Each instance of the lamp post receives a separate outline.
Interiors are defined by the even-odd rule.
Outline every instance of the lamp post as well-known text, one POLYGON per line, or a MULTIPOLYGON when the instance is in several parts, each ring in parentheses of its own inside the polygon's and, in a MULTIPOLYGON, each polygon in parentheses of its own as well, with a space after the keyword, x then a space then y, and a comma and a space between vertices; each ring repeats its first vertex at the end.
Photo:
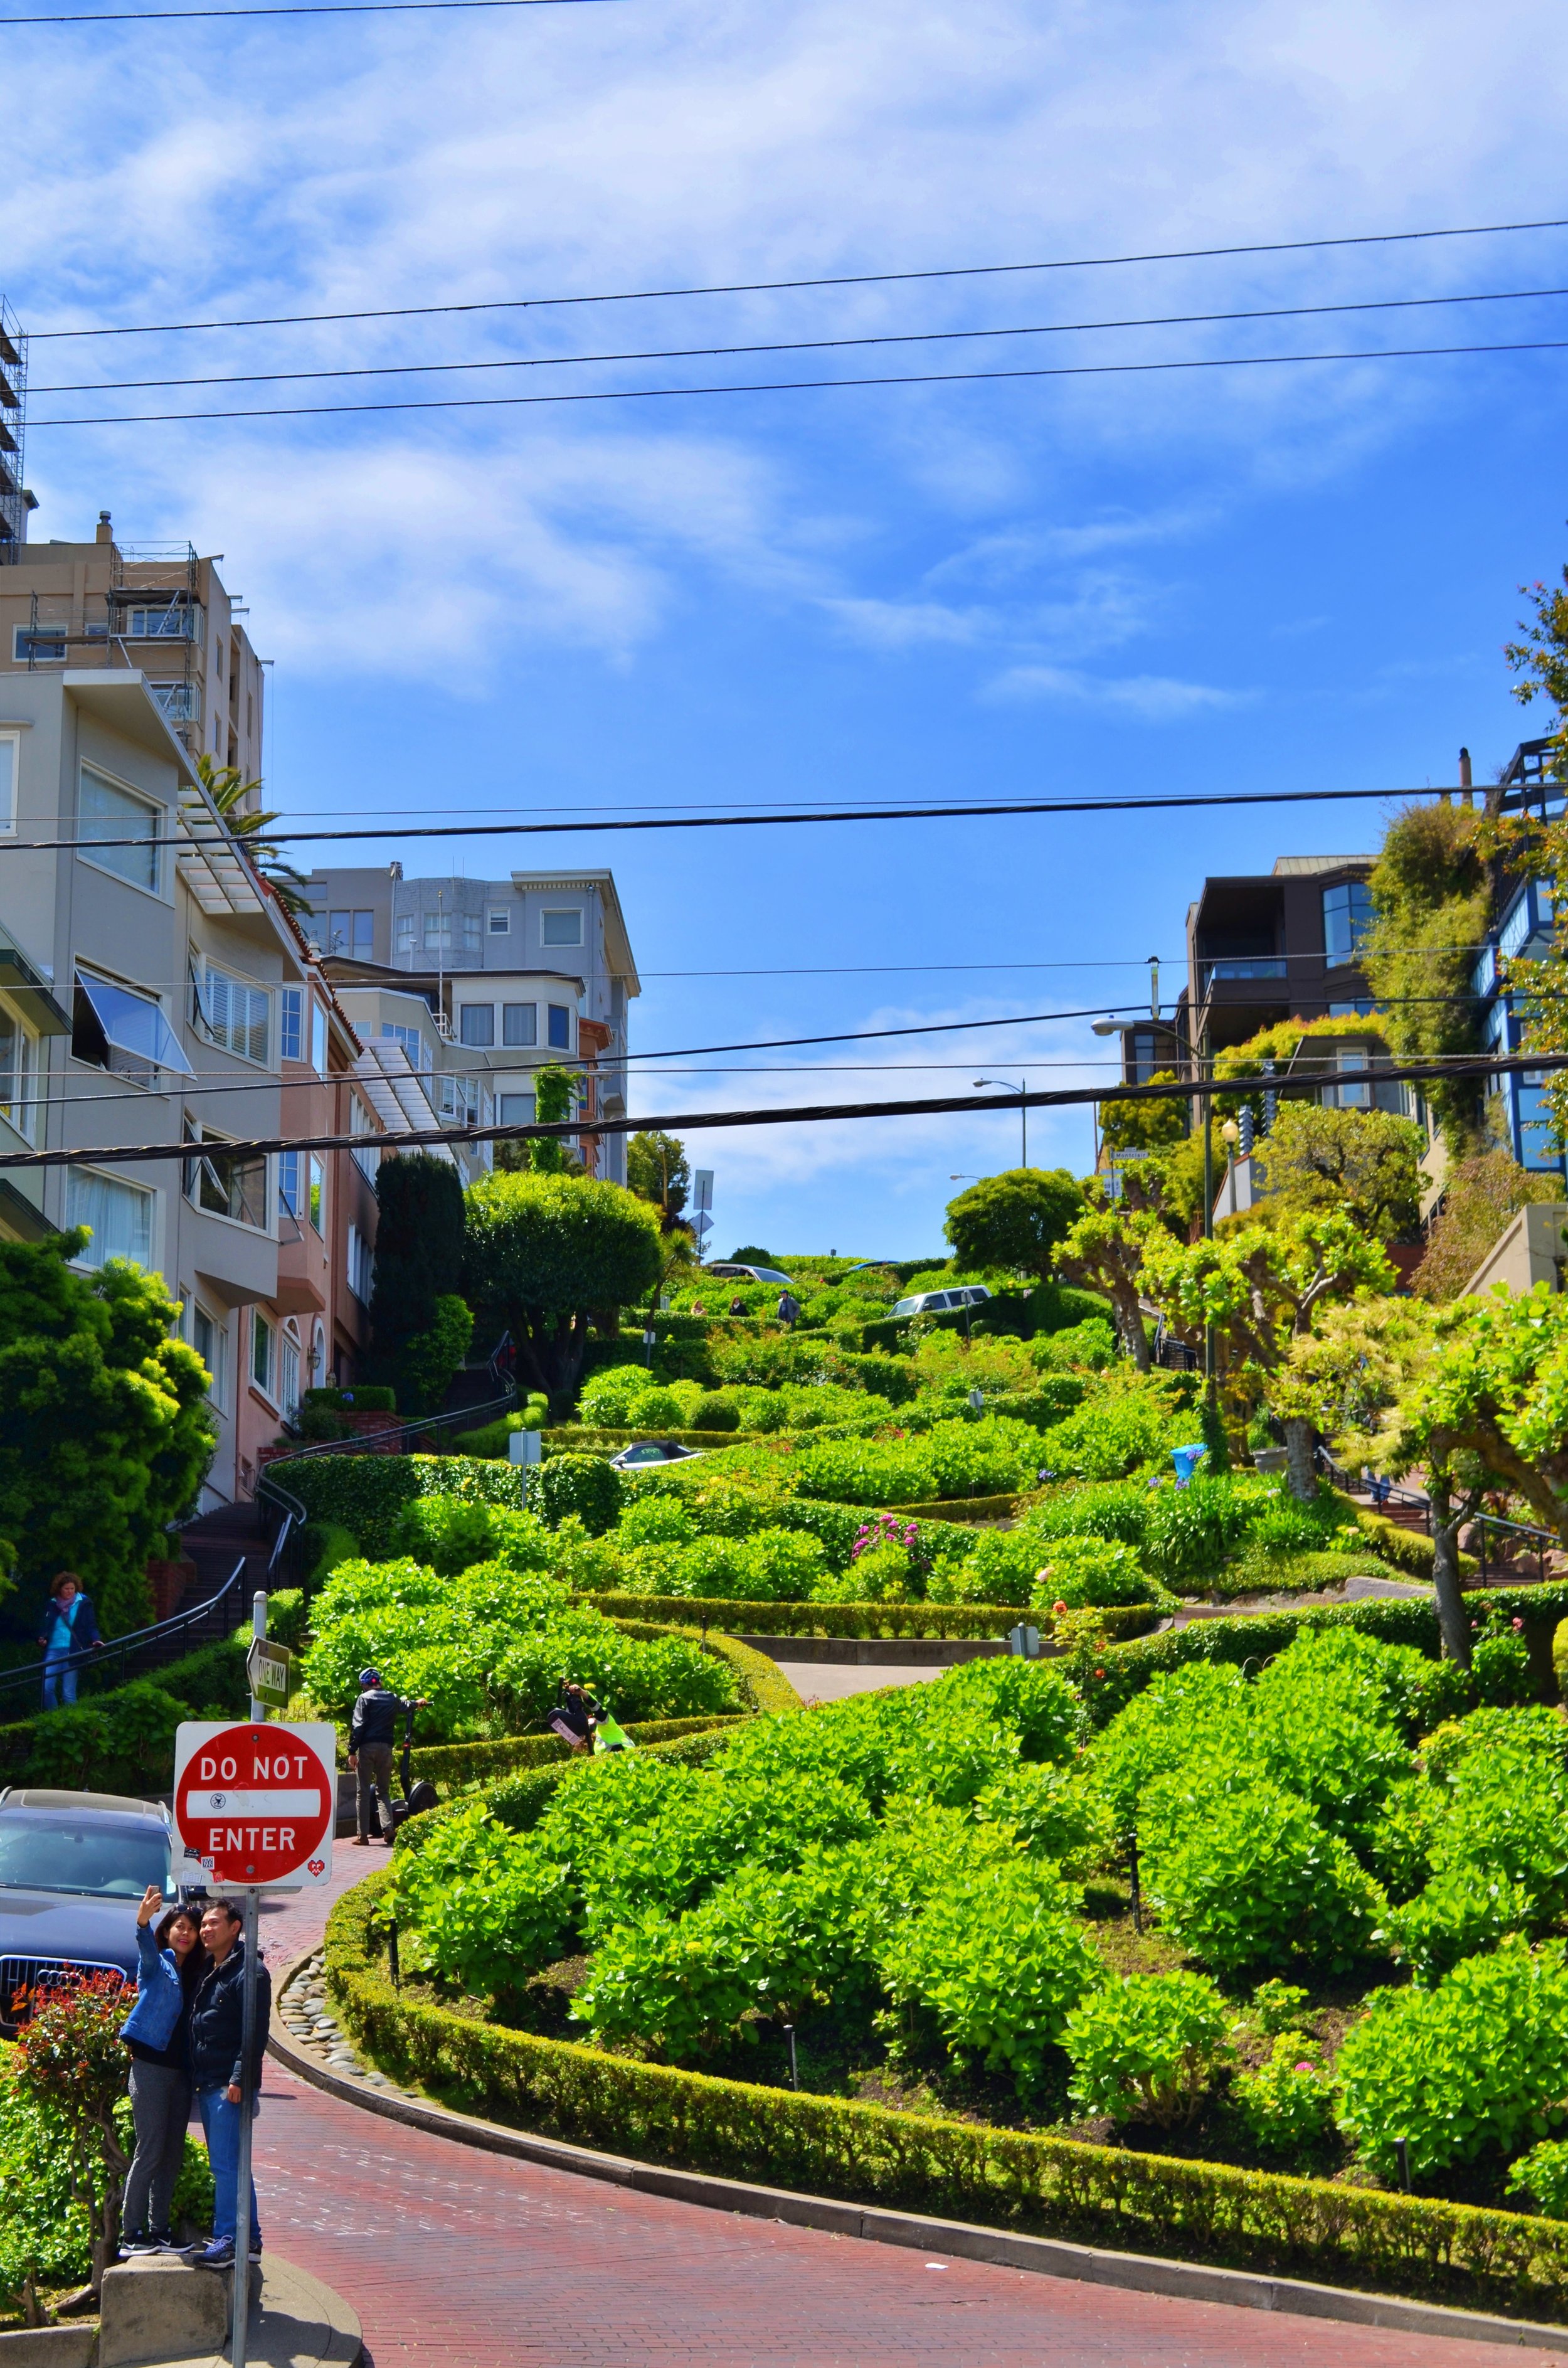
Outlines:
MULTIPOLYGON (((1027 1142, 1027 1105, 1020 1104, 1021 1135, 1021 1167, 1028 1169, 1027 1142)), ((987 1078, 972 1081, 976 1089, 988 1086, 996 1086, 1010 1090, 1014 1089, 1014 1081, 987 1078)), ((1027 1078, 1017 1083, 1017 1089, 1021 1096, 1027 1094, 1027 1078)))
POLYGON ((1232 1118, 1226 1120, 1221 1130, 1221 1137, 1226 1145, 1228 1167, 1228 1213, 1233 1217, 1237 1212, 1236 1186, 1236 1167, 1237 1148, 1240 1138, 1240 1130, 1235 1120, 1232 1118))

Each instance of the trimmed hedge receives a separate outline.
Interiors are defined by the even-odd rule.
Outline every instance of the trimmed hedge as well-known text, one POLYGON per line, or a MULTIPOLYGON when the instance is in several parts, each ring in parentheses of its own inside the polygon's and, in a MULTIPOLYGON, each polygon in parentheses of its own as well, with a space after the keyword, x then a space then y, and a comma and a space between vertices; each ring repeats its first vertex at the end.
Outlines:
POLYGON ((389 1876, 382 1869, 338 1902, 325 1930, 326 1975, 350 2033, 381 2068, 497 2119, 608 2151, 872 2204, 1110 2246, 1424 2294, 1445 2302, 1536 2317, 1568 2318, 1568 2223, 951 2121, 651 2065, 463 2017, 393 1989, 375 1960, 377 1899, 389 1876))
MULTIPOLYGON (((1431 1583, 1434 1571, 1435 1550, 1431 1537, 1404 1527, 1389 1517, 1356 1505, 1353 1500, 1337 1491, 1334 1492, 1366 1539, 1374 1546, 1380 1557, 1393 1567, 1431 1583)), ((1459 1558, 1461 1577, 1473 1578, 1481 1567, 1476 1557, 1462 1554, 1459 1558)))
MULTIPOLYGON (((515 1832, 528 1831, 538 1823, 556 1788, 593 1761, 585 1756, 566 1754, 565 1758, 492 1780, 484 1786, 481 1798, 494 1819, 515 1832)), ((722 1751, 743 1721, 730 1720, 673 1741, 646 1747, 647 1755, 679 1765, 699 1766, 722 1751)), ((421 1850, 431 1830, 470 1804, 459 1798, 415 1816, 397 1828, 396 1849, 421 1850)))
MULTIPOLYGON (((415 1781, 426 1779, 444 1791, 569 1760, 573 1756, 563 1740, 552 1733, 470 1743, 415 1748, 411 1764, 415 1781)), ((637 1746, 644 1748, 742 1724, 744 1713, 731 1713, 719 1716, 629 1723, 623 1730, 637 1746)))
POLYGON ((334 1524, 352 1533, 368 1558, 380 1561, 391 1554, 391 1527, 403 1507, 423 1495, 438 1494, 522 1509, 525 1468, 485 1459, 459 1456, 353 1454, 278 1460, 267 1468, 304 1505, 312 1524, 334 1524))
MULTIPOLYGON (((1439 1657, 1440 1635, 1435 1602, 1430 1599, 1385 1599, 1200 1621, 1130 1643, 1109 1645, 1080 1672, 1087 1708, 1094 1724, 1103 1726, 1160 1672, 1200 1660, 1239 1665, 1252 1659, 1266 1660, 1285 1650, 1302 1629, 1346 1625, 1391 1643, 1413 1645, 1433 1658, 1439 1657)), ((1543 1699, 1551 1700, 1555 1691, 1551 1643, 1557 1622, 1568 1615, 1568 1581, 1527 1588, 1469 1590, 1466 1604, 1479 1619, 1494 1610, 1505 1620, 1522 1619, 1543 1699)))
POLYGON ((722 1634, 705 1634, 690 1625, 624 1618, 616 1620, 616 1626, 628 1636, 650 1641, 673 1634, 680 1635, 730 1664, 739 1679, 742 1691, 756 1713, 780 1714, 800 1711, 803 1707, 800 1697, 771 1659, 733 1636, 722 1634))
POLYGON ((842 1604, 652 1597, 618 1593, 593 1593, 580 1599, 620 1622, 652 1620, 729 1634, 863 1638, 994 1638, 1002 1636, 1022 1616, 1016 1607, 867 1602, 842 1604))
POLYGON ((884 1506, 877 1510, 907 1519, 941 1520, 962 1526, 1011 1519, 1016 1512, 1020 1498, 1013 1493, 959 1499, 944 1499, 884 1506))
POLYGON ((699 1450, 715 1450, 750 1443, 778 1435, 742 1430, 682 1429, 661 1427, 619 1428, 576 1424, 552 1426, 544 1435, 544 1452, 593 1452, 599 1449, 615 1454, 629 1445, 650 1440, 667 1440, 699 1450))

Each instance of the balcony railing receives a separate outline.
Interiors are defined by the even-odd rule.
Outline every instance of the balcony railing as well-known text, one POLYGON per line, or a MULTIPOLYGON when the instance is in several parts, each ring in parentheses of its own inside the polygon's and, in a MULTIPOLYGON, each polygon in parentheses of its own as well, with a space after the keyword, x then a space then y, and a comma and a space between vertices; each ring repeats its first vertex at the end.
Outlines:
POLYGON ((1285 981, 1289 975, 1289 966, 1285 957, 1224 957, 1200 962, 1199 967, 1200 994, 1206 997, 1215 983, 1244 982, 1266 980, 1285 981))

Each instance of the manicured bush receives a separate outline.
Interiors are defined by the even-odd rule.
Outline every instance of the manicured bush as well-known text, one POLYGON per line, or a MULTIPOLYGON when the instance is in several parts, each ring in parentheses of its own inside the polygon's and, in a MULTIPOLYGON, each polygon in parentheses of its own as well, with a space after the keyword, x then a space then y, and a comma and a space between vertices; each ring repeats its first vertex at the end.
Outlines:
POLYGON ((1029 1599, 1033 1610, 1049 1611, 1057 1600, 1070 1609, 1147 1604, 1161 1610, 1175 1610, 1176 1600, 1143 1569, 1134 1550, 1119 1541, 1082 1536, 1060 1539, 1045 1548, 1046 1559, 1035 1576, 1029 1599))
POLYGON ((1218 1570, 1238 1547, 1274 1494, 1266 1482, 1198 1474, 1185 1489, 1168 1484, 1153 1493, 1145 1523, 1144 1550, 1149 1566, 1169 1588, 1187 1592, 1210 1573, 1218 1570))
POLYGON ((1159 1778, 1148 1786, 1142 1806, 1140 1835, 1146 1886, 1174 1936, 1201 1962, 1226 1975, 1302 1958, 1343 1970, 1370 1947, 1386 1903, 1345 1841, 1325 1830, 1305 1802, 1278 1784, 1248 1781, 1240 1770, 1159 1778))
POLYGON ((1381 2178, 1397 2175, 1397 2141, 1405 2140, 1412 2174, 1426 2176, 1494 2149, 1511 2154, 1523 2139, 1541 2139, 1559 2118, 1568 2088, 1568 1974, 1561 1941, 1534 1949, 1511 1938, 1492 1952, 1459 1964, 1434 1989, 1379 1990, 1369 1998, 1367 2014, 1347 2031, 1335 2066, 1341 2090, 1338 2123, 1381 2178))
POLYGON ((1198 1436, 1191 1416, 1181 1414, 1170 1391, 1157 1384, 1153 1387, 1124 1386, 1113 1394, 1097 1395, 1044 1433, 1039 1462, 1059 1479, 1114 1481, 1165 1462, 1170 1449, 1198 1436))
POLYGON ((1528 2200, 1526 2208, 1532 2206, 1554 2219, 1568 2218, 1568 2143, 1548 2140, 1536 2145, 1511 2165, 1506 2182, 1507 2192, 1528 2200))
POLYGON ((1243 2127, 1260 2152, 1300 2160, 1320 2143, 1332 2123, 1335 2096, 1333 2080, 1324 2065, 1323 2045, 1300 2031, 1287 2031, 1277 2035, 1268 2059, 1255 2068, 1235 2073, 1230 2097, 1243 2127))
POLYGON ((1172 1972, 1105 1982, 1088 1992, 1064 2023, 1063 2044, 1074 2068, 1070 2093, 1084 2112, 1169 2128, 1194 2119, 1215 2072, 1230 2053, 1227 2036, 1230 2015, 1225 2000, 1210 1981, 1190 1972, 1172 1972))
POLYGON ((409 1557, 446 1577, 453 1577, 477 1565, 497 1560, 519 1573, 549 1573, 552 1562, 551 1532, 537 1515, 453 1497, 431 1495, 417 1498, 400 1512, 392 1524, 390 1544, 394 1557, 409 1557))
POLYGON ((425 1494, 438 1494, 522 1508, 524 1468, 461 1456, 332 1455, 279 1459, 267 1468, 282 1486, 304 1503, 309 1520, 317 1523, 329 1522, 346 1528, 372 1559, 390 1554, 392 1523, 403 1508, 425 1494))
POLYGON ((528 1476, 528 1505, 552 1529, 569 1516, 576 1516, 591 1534, 597 1535, 613 1528, 619 1520, 624 1495, 619 1475, 604 1458, 573 1454, 555 1456, 531 1469, 528 1476))

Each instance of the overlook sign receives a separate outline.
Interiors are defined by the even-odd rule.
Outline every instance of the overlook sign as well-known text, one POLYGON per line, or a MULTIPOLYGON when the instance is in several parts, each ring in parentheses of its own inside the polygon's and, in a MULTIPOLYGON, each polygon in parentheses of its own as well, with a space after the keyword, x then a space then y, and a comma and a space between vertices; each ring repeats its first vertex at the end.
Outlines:
POLYGON ((174 1818, 184 1852, 183 1879, 215 1889, 321 1884, 330 1875, 336 1795, 335 1732, 328 1723, 189 1724, 179 1725, 176 1744, 174 1818))

